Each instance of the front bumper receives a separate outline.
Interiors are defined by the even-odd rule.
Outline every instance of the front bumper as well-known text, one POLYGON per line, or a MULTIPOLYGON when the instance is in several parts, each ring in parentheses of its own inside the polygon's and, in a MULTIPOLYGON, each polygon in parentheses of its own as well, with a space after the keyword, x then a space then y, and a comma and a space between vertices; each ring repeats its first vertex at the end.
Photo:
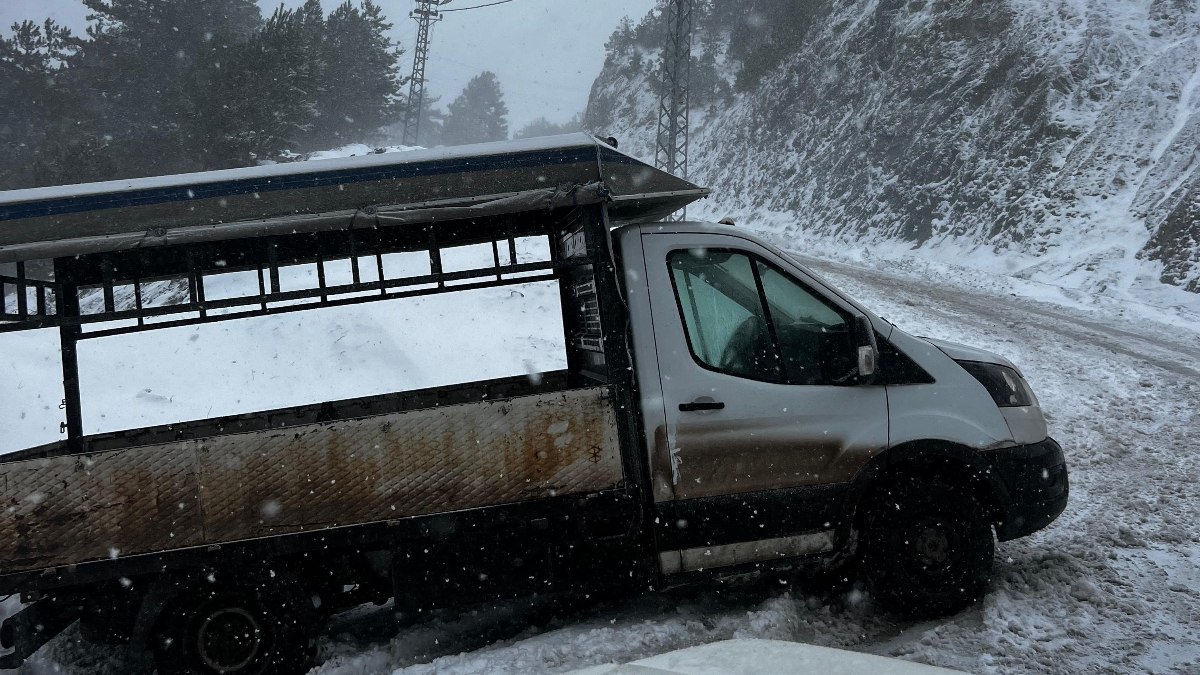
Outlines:
POLYGON ((1062 448, 1054 439, 1048 437, 1040 443, 999 449, 988 453, 992 465, 1007 489, 1008 498, 997 505, 1000 511, 996 525, 997 539, 1004 541, 1028 535, 1045 527, 1054 521, 1065 509, 1069 493, 1068 473, 1062 448))

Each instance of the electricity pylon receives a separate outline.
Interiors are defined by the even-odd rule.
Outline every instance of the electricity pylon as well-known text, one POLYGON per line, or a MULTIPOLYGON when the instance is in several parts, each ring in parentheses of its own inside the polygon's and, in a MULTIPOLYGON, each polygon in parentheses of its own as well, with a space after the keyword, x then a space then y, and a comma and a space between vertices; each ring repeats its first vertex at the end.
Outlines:
POLYGON ((405 145, 416 145, 418 141, 420 125, 423 114, 423 102, 425 83, 425 71, 430 48, 430 35, 433 24, 443 18, 438 8, 452 0, 416 0, 416 7, 410 14, 410 18, 416 19, 418 27, 408 101, 409 105, 405 120, 403 139, 405 145))
MULTIPOLYGON (((688 178, 689 114, 691 59, 693 36, 693 0, 668 0, 665 15, 667 22, 667 37, 662 56, 662 79, 660 92, 658 132, 656 150, 656 167, 683 178, 688 178)), ((683 220, 686 216, 686 211, 680 211, 667 219, 672 220, 683 220)))

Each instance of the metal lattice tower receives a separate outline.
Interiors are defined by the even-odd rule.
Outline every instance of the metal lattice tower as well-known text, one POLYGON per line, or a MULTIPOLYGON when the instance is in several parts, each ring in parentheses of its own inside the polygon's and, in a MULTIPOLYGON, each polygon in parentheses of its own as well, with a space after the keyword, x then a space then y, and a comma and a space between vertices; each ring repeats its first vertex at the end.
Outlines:
MULTIPOLYGON (((656 167, 684 178, 688 178, 689 112, 691 59, 693 36, 693 0, 667 0, 665 14, 667 21, 667 37, 662 56, 662 78, 660 94, 659 119, 656 152, 656 167)), ((681 211, 668 218, 672 220, 684 220, 686 211, 681 211)))
POLYGON ((438 8, 452 0, 416 0, 417 7, 409 14, 418 22, 418 30, 414 55, 412 75, 410 80, 409 105, 405 120, 403 139, 405 145, 416 145, 418 140, 421 120, 423 112, 423 102, 425 83, 425 71, 430 48, 430 35, 433 24, 443 18, 438 8))

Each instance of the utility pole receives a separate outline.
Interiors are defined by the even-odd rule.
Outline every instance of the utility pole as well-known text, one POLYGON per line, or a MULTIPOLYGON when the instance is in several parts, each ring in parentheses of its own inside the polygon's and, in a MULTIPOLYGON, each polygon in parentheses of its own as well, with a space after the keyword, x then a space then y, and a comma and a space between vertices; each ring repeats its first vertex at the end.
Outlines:
POLYGON ((410 146, 417 145, 423 109, 423 102, 425 82, 425 71, 430 48, 430 35, 433 24, 443 18, 438 8, 452 0, 416 0, 416 7, 410 14, 410 18, 416 19, 418 28, 408 102, 409 106, 405 120, 403 139, 403 143, 410 146))
MULTIPOLYGON (((656 167, 683 178, 688 178, 689 113, 691 58, 693 35, 693 0, 667 0, 666 16, 668 32, 662 56, 662 78, 660 94, 658 132, 656 150, 656 167)), ((685 220, 686 209, 670 216, 668 220, 685 220)))

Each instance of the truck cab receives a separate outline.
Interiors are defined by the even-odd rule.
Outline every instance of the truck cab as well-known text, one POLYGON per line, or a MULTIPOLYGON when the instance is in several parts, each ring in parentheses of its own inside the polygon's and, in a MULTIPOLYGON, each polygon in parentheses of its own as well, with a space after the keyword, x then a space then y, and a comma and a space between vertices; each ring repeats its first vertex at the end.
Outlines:
POLYGON ((1002 540, 1030 533, 1052 521, 1064 509, 1068 492, 1065 463, 1060 447, 1049 437, 1039 403, 1015 366, 999 355, 910 336, 820 279, 782 251, 741 229, 702 223, 650 223, 617 229, 632 325, 646 449, 652 469, 653 498, 660 513, 660 563, 666 575, 847 550, 853 540, 864 555, 875 594, 897 605, 946 611, 981 593, 985 564, 992 556, 992 527, 1002 540))

